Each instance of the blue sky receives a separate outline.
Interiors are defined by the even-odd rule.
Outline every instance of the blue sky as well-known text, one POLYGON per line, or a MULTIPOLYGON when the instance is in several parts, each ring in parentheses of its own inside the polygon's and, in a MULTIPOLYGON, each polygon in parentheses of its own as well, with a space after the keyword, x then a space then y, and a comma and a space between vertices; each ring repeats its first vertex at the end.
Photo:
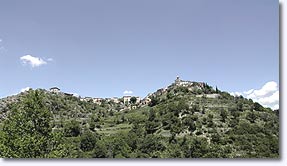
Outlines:
POLYGON ((76 93, 85 96, 103 97, 122 96, 124 91, 133 91, 134 95, 143 97, 159 88, 169 85, 178 74, 183 80, 202 81, 226 91, 242 93, 251 89, 260 90, 267 83, 273 80, 279 87, 279 2, 274 0, 182 0, 120 0, 52 0, 46 1, 28 0, 24 1, 14 0, 1 1, 0 10, 0 69, 2 73, 2 78, 0 82, 0 96, 5 96, 19 92, 23 88, 27 87, 48 89, 53 86, 60 87, 63 91, 76 93), (45 63, 34 66, 29 65, 29 59, 22 58, 28 55, 39 58, 45 63))

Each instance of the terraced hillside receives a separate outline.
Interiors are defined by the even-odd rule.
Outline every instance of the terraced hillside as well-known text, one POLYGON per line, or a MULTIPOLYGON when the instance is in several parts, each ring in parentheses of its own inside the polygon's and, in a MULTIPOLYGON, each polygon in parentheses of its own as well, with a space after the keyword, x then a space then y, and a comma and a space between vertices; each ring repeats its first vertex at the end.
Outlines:
POLYGON ((269 108, 265 108, 249 99, 245 99, 241 96, 235 97, 225 92, 213 88, 205 83, 176 80, 173 84, 148 95, 150 103, 127 103, 104 100, 100 103, 94 103, 90 101, 83 101, 76 97, 62 93, 52 93, 43 89, 33 90, 11 97, 0 100, 0 129, 0 155, 5 158, 10 157, 19 158, 42 157, 60 158, 64 157, 71 158, 89 158, 93 157, 100 158, 279 158, 279 110, 274 111, 269 108))

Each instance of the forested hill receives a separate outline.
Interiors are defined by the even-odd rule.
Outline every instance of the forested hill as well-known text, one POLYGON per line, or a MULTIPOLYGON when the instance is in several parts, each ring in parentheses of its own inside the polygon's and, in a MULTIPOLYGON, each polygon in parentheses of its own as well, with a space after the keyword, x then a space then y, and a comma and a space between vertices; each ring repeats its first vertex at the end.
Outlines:
POLYGON ((265 108, 249 99, 232 96, 228 93, 212 87, 205 83, 201 83, 177 80, 171 85, 147 96, 146 101, 136 102, 132 100, 128 103, 121 99, 117 103, 109 100, 103 100, 99 103, 91 101, 84 101, 77 97, 61 93, 54 93, 41 89, 31 90, 12 97, 5 98, 0 100, 0 157, 5 158, 134 158, 279 158, 279 110, 273 111, 269 108, 265 108))

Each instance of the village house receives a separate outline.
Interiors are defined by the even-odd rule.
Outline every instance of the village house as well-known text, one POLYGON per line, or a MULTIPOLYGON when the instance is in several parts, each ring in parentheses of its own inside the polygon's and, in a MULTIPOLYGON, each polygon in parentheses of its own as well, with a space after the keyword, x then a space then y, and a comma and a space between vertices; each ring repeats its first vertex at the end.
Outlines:
POLYGON ((113 97, 111 100, 115 103, 119 103, 120 101, 118 97, 113 97))
POLYGON ((98 104, 102 104, 100 103, 104 100, 101 98, 93 98, 92 101, 93 99, 93 103, 98 104))
POLYGON ((110 98, 107 98, 103 99, 107 102, 109 102, 113 100, 110 98))
POLYGON ((60 89, 57 87, 52 87, 51 89, 50 87, 50 92, 55 93, 60 93, 60 89))
POLYGON ((136 101, 137 104, 140 103, 141 99, 140 97, 136 97, 137 100, 136 101))
POLYGON ((144 105, 148 105, 151 101, 152 100, 148 97, 144 98, 142 101, 141 99, 141 104, 144 105))
POLYGON ((84 97, 86 98, 82 98, 79 100, 87 102, 92 101, 93 101, 92 97, 84 97))
POLYGON ((129 103, 132 96, 123 96, 123 99, 124 103, 129 103))
POLYGON ((156 96, 161 95, 167 90, 163 88, 159 89, 155 92, 155 94, 156 96))
POLYGON ((74 96, 74 94, 70 93, 64 93, 64 95, 69 96, 74 96))

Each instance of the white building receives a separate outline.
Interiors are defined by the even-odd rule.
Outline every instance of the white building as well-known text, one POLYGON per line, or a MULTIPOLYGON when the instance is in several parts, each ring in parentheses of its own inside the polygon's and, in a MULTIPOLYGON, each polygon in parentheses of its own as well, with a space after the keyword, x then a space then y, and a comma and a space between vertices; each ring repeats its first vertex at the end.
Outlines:
POLYGON ((132 96, 123 96, 123 99, 124 103, 129 103, 132 96))
POLYGON ((92 101, 93 99, 93 103, 100 104, 101 104, 101 103, 103 100, 103 98, 93 98, 92 101))
POLYGON ((93 98, 91 97, 84 97, 86 98, 82 98, 79 100, 87 102, 92 101, 93 101, 93 98))
POLYGON ((115 103, 119 103, 120 101, 118 97, 113 97, 111 100, 115 103))
POLYGON ((151 101, 152 100, 148 97, 145 98, 141 101, 143 105, 148 105, 151 101))
POLYGON ((178 75, 175 81, 175 85, 179 85, 179 84, 181 81, 179 76, 178 75))
POLYGON ((140 103, 141 99, 140 97, 136 97, 136 104, 140 103))
POLYGON ((180 86, 189 86, 193 84, 191 81, 186 81, 180 80, 180 78, 178 75, 175 81, 175 85, 180 86))
POLYGON ((55 93, 59 93, 60 91, 61 90, 57 87, 52 87, 51 89, 50 87, 50 92, 55 93))

